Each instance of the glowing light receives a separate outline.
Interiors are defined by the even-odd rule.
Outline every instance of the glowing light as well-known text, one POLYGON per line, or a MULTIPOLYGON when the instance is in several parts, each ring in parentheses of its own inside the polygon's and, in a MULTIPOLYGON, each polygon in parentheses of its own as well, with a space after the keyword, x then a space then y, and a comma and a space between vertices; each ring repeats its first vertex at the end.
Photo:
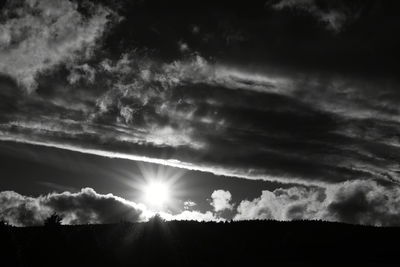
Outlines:
POLYGON ((150 164, 137 162, 140 173, 125 172, 121 172, 118 176, 121 182, 125 183, 127 187, 132 189, 130 198, 128 199, 134 202, 144 204, 151 212, 166 212, 177 213, 181 211, 182 207, 182 203, 181 199, 187 198, 188 193, 185 189, 185 184, 184 179, 181 179, 187 170, 177 168, 173 168, 162 165, 150 164))
POLYGON ((145 200, 147 203, 155 207, 160 208, 167 203, 170 199, 170 191, 168 185, 165 183, 157 181, 158 182, 152 182, 145 186, 144 190, 145 200))

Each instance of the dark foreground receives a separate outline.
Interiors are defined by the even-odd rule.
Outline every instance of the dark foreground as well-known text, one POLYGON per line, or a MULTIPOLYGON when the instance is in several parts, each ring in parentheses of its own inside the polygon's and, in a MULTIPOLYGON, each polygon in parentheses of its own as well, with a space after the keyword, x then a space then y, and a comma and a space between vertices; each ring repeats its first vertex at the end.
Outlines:
POLYGON ((382 228, 355 226, 334 223, 312 222, 288 222, 258 221, 222 223, 168 222, 152 221, 153 222, 135 224, 123 223, 112 225, 65 226, 21 228, 9 227, 1 227, 0 232, 1 266, 162 266, 332 266, 400 266, 399 244, 400 240, 400 228, 382 228))

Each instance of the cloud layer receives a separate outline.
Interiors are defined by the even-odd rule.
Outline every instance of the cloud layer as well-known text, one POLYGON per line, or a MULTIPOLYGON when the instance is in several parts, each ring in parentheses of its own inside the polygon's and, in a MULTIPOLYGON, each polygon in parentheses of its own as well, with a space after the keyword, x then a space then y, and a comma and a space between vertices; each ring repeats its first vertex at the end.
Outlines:
MULTIPOLYGON (((115 12, 112 7, 92 3, 82 6, 70 1, 21 1, 8 3, 1 11, 6 15, 2 25, 2 38, 3 74, 0 78, 1 91, 0 111, 0 139, 45 145, 89 153, 156 162, 178 167, 212 172, 219 175, 293 183, 320 185, 355 179, 371 179, 398 182, 400 166, 395 154, 399 152, 400 140, 395 133, 399 131, 397 82, 391 79, 383 84, 380 80, 306 71, 300 74, 285 68, 274 68, 266 63, 259 67, 205 57, 198 52, 185 53, 168 60, 145 47, 115 49, 114 40, 124 43, 132 40, 116 34, 106 26, 115 12), (25 88, 37 88, 35 94, 23 95, 18 90, 21 85, 25 88), (26 28, 20 39, 12 36, 26 28), (49 71, 49 75, 38 75, 43 71, 49 71), (70 17, 69 23, 62 23, 70 17)), ((315 1, 282 1, 275 4, 283 7, 297 4, 308 7, 316 5, 315 1)), ((190 30, 191 36, 206 35, 205 28, 195 24, 190 30)), ((121 22, 114 32, 124 31, 125 20, 121 22)), ((224 32, 231 32, 231 28, 223 26, 224 32)), ((131 23, 132 17, 128 15, 126 23, 131 23)), ((140 29, 136 29, 138 36, 143 37, 140 29)))
POLYGON ((1 13, 3 18, 7 18, 0 24, 0 72, 7 74, 14 78, 28 91, 34 90, 37 86, 37 76, 51 70, 56 66, 62 63, 69 63, 82 58, 89 57, 96 45, 96 41, 101 37, 109 20, 110 11, 100 6, 90 8, 88 18, 81 14, 78 10, 78 4, 70 1, 60 0, 19 0, 15 1, 8 1, 1 13))
POLYGON ((341 78, 303 75, 295 77, 290 73, 278 75, 266 72, 252 73, 246 70, 210 62, 197 55, 170 63, 161 63, 133 52, 115 60, 104 60, 91 67, 85 65, 81 69, 90 71, 85 80, 74 78, 72 84, 59 85, 52 94, 45 92, 39 97, 26 97, 18 100, 16 107, 2 115, 5 122, 0 125, 1 139, 45 145, 108 156, 155 162, 183 168, 213 172, 214 174, 291 183, 316 184, 341 182, 350 179, 374 179, 399 182, 399 165, 395 157, 389 156, 399 151, 400 139, 394 133, 398 131, 396 95, 395 84, 390 84, 380 87, 380 91, 374 90, 380 84, 341 78), (75 88, 77 83, 87 89, 81 90, 75 88), (93 74, 99 77, 96 83, 92 82, 93 74), (34 119, 30 114, 38 114, 34 119))
MULTIPOLYGON (((67 191, 62 193, 53 193, 37 197, 32 197, 21 195, 13 191, 6 191, 0 192, 0 221, 5 221, 14 226, 32 226, 43 225, 44 220, 54 213, 60 214, 63 218, 62 223, 75 225, 78 224, 100 224, 117 223, 122 221, 133 222, 139 222, 146 221, 155 215, 155 212, 146 207, 145 205, 136 203, 111 194, 101 194, 96 192, 91 188, 84 188, 75 194, 67 191)), ((208 221, 217 221, 222 219, 217 217, 211 211, 203 212, 191 208, 189 210, 185 210, 179 213, 173 214, 166 212, 160 212, 160 215, 167 220, 185 220, 208 221)))
MULTIPOLYGON (((267 220, 319 220, 378 226, 400 226, 400 190, 396 187, 388 188, 373 181, 356 180, 333 185, 326 188, 297 186, 285 188, 279 188, 272 191, 264 190, 260 197, 250 200, 242 200, 237 206, 232 218, 236 220, 254 220, 258 219, 267 220)), ((110 194, 100 194, 89 188, 84 188, 80 192, 74 193, 67 192, 50 194, 37 197, 27 197, 12 191, 6 191, 0 192, 0 219, 16 226, 42 225, 44 220, 55 212, 63 216, 63 224, 81 224, 116 223, 122 221, 138 222, 146 221, 156 214, 143 204, 138 204, 110 194)), ((221 216, 221 211, 233 210, 235 205, 230 202, 232 196, 229 191, 216 190, 211 194, 213 210, 204 211, 194 210, 195 203, 191 202, 184 210, 177 213, 160 212, 161 216, 167 220, 222 221, 230 218, 221 216)))
POLYGON ((235 219, 240 220, 263 219, 286 220, 310 220, 308 219, 335 221, 348 223, 381 226, 396 226, 400 225, 400 219, 399 212, 400 208, 399 187, 394 187, 388 188, 373 181, 368 181, 357 180, 346 182, 325 188, 316 188, 294 187, 287 189, 277 189, 273 191, 263 191, 261 196, 251 201, 247 200, 242 201, 238 206, 235 219))
MULTIPOLYGON (((394 16, 386 15, 397 10, 391 4, 381 3, 371 10, 349 5, 344 1, 316 1, 310 0, 265 2, 257 1, 246 6, 234 4, 210 7, 205 1, 194 8, 180 1, 156 4, 152 1, 117 1, 17 0, 2 5, 0 27, 0 140, 27 143, 93 154, 148 162, 246 179, 276 181, 292 186, 291 191, 264 192, 258 200, 240 202, 238 218, 321 218, 364 223, 383 224, 396 222, 396 215, 379 202, 394 208, 396 201, 388 202, 400 180, 400 122, 398 64, 400 42, 397 37, 400 21, 394 16), (295 197, 301 202, 289 213, 285 208, 295 197), (331 31, 316 28, 314 17, 323 22, 331 31), (345 207, 356 207, 363 213, 347 212, 345 207), (327 188, 323 199, 316 187, 327 188), (286 9, 302 10, 313 17, 307 16, 286 9), (335 188, 333 196, 329 197, 330 188, 335 188)), ((220 192, 213 197, 215 211, 230 210, 229 196, 220 192)), ((28 211, 35 207, 35 200, 29 200, 28 211)), ((27 216, 35 223, 47 212, 37 217, 27 216)), ((213 213, 205 213, 203 218, 212 218, 213 213)))
POLYGON ((144 205, 140 205, 109 194, 105 195, 99 194, 90 188, 85 188, 77 193, 63 192, 65 193, 55 193, 35 198, 24 196, 12 191, 4 191, 0 193, 0 199, 1 219, 7 221, 13 225, 20 226, 41 225, 45 219, 55 212, 63 216, 63 224, 70 224, 107 223, 114 223, 122 220, 133 221, 143 221, 148 219, 151 214, 144 205))

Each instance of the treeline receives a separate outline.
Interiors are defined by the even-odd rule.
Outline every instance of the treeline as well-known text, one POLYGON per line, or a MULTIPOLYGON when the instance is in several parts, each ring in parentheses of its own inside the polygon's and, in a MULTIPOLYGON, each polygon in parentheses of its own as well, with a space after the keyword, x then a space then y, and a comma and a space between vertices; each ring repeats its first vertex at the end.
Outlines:
POLYGON ((125 222, 109 225, 91 225, 67 226, 47 222, 46 226, 21 228, 8 226, 4 223, 0 224, 0 246, 2 266, 175 266, 347 266, 351 265, 378 266, 397 266, 400 261, 397 255, 400 236, 400 228, 383 228, 314 221, 281 222, 273 221, 210 222, 178 221, 165 221, 157 217, 146 223, 131 223, 125 222))

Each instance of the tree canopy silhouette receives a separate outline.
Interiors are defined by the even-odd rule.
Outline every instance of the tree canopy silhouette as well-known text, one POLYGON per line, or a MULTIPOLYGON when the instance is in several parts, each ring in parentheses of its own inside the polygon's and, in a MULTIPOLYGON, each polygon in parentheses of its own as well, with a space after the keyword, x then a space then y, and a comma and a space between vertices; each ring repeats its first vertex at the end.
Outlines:
POLYGON ((63 217, 57 214, 58 213, 53 213, 53 214, 44 220, 44 225, 48 227, 58 226, 62 224, 63 217))
MULTIPOLYGON (((183 221, 164 221, 160 216, 156 216, 147 223, 122 223, 99 225, 82 225, 50 227, 8 227, 0 230, 0 248, 3 266, 69 266, 177 266, 210 266, 257 266, 261 262, 269 266, 303 266, 341 266, 346 265, 381 266, 398 266, 398 242, 400 234, 400 228, 385 228, 312 221, 279 222, 275 221, 234 221, 230 223, 183 221)), ((47 225, 59 225, 62 219, 60 215, 54 214, 46 219, 47 225)))
POLYGON ((0 220, 0 228, 5 227, 7 227, 9 225, 8 222, 4 221, 5 220, 0 220))
POLYGON ((157 224, 161 224, 161 223, 165 222, 165 221, 159 213, 155 214, 154 216, 149 219, 149 223, 157 224))

